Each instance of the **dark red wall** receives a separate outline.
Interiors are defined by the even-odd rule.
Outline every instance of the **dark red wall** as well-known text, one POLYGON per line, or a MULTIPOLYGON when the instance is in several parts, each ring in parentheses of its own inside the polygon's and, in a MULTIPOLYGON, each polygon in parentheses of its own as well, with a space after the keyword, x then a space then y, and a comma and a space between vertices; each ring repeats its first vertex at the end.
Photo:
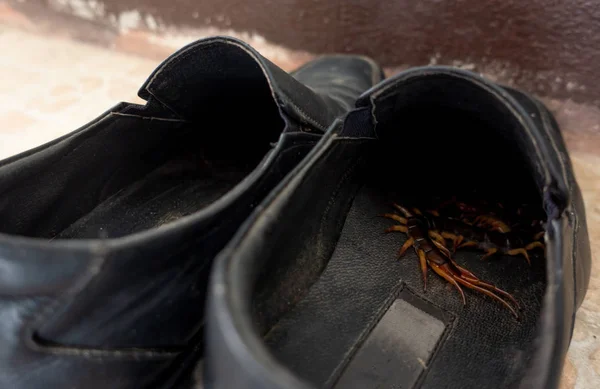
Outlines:
POLYGON ((492 68, 492 72, 509 71, 517 84, 525 84, 539 92, 563 97, 567 95, 575 97, 585 94, 600 102, 600 89, 598 71, 600 63, 600 3, 588 0, 454 0, 263 0, 255 1, 233 0, 104 0, 108 12, 116 12, 133 9, 159 16, 162 21, 170 24, 200 27, 208 25, 245 31, 255 31, 273 42, 292 48, 319 53, 336 51, 368 54, 388 66, 428 64, 433 56, 440 55, 439 62, 450 63, 455 60, 476 64, 480 69, 492 68))
MULTIPOLYGON (((433 63, 463 65, 541 95, 585 101, 600 105, 600 78, 598 70, 600 63, 600 2, 586 0, 312 0, 98 0, 105 5, 105 15, 117 15, 134 9, 144 15, 151 15, 165 26, 200 28, 209 26, 235 30, 239 32, 256 32, 271 42, 293 49, 305 50, 313 53, 342 52, 368 54, 390 68, 433 63)), ((15 8, 36 3, 47 6, 52 0, 8 0, 15 8)))

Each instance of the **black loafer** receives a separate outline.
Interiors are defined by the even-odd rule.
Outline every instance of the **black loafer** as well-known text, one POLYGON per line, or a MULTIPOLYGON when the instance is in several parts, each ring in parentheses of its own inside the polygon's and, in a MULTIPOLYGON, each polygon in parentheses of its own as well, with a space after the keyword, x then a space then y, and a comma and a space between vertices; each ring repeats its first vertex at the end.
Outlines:
POLYGON ((73 133, 0 163, 0 387, 15 389, 56 388, 161 388, 174 386, 201 355, 206 287, 211 261, 262 198, 303 158, 335 118, 349 109, 360 93, 382 79, 380 68, 363 57, 331 56, 314 60, 289 76, 240 40, 218 37, 195 42, 170 57, 155 70, 138 94, 148 102, 144 106, 122 103, 73 133))
POLYGON ((585 295, 590 275, 590 252, 583 203, 559 129, 548 110, 538 101, 518 91, 493 84, 472 73, 444 67, 427 67, 408 70, 366 92, 345 119, 336 121, 322 140, 266 199, 218 257, 212 274, 208 302, 206 387, 213 389, 400 388, 556 388, 572 331, 575 312, 585 295))

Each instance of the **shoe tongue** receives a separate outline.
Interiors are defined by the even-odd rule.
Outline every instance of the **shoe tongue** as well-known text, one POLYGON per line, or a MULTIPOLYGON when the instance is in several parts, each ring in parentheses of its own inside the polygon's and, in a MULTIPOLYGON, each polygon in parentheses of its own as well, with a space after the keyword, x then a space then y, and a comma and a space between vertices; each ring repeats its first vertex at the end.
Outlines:
MULTIPOLYGON (((216 102, 226 104, 229 96, 237 96, 232 101, 240 101, 240 95, 247 99, 247 104, 252 104, 259 93, 270 93, 281 113, 285 113, 305 125, 325 131, 328 126, 335 118, 335 113, 327 109, 324 98, 263 57, 246 43, 230 37, 217 37, 197 41, 183 48, 164 61, 153 73, 139 90, 138 95, 146 101, 153 97, 183 119, 193 121, 211 114, 210 110, 205 108, 216 102)), ((236 115, 236 106, 231 106, 230 110, 232 115, 236 115)))

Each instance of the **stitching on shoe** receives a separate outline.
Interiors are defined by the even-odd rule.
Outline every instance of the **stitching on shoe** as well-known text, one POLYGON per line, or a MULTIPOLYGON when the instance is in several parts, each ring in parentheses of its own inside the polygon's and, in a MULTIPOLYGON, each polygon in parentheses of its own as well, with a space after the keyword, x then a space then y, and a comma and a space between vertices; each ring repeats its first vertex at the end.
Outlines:
POLYGON ((192 122, 190 122, 184 119, 169 118, 165 118, 152 116, 145 116, 128 113, 115 112, 111 113, 116 116, 130 117, 145 120, 151 120, 168 122, 172 122, 186 124, 188 124, 192 122))
MULTIPOLYGON (((324 230, 325 220, 329 214, 333 204, 334 204, 336 199, 340 194, 340 188, 350 177, 356 169, 356 167, 362 163, 365 159, 365 156, 361 156, 349 166, 344 173, 340 178, 328 202, 327 201, 327 206, 324 210, 320 220, 319 232, 319 236, 324 236, 324 230)), ((353 143, 351 142, 347 142, 345 138, 337 138, 345 142, 342 143, 353 143)), ((318 245, 319 249, 323 245, 318 245)), ((366 143, 365 141, 360 143, 366 143)))
MULTIPOLYGON (((108 128, 100 129, 97 133, 90 135, 86 133, 101 123, 110 120, 115 113, 116 112, 108 112, 102 117, 98 118, 84 126, 85 128, 76 131, 72 134, 68 134, 63 138, 59 138, 60 140, 55 143, 53 142, 47 145, 43 145, 39 148, 32 149, 32 153, 25 156, 26 157, 48 149, 61 144, 65 141, 71 141, 80 136, 84 137, 76 147, 60 157, 59 161, 63 159, 72 153, 92 137, 96 137, 109 129, 108 128)), ((0 165, 1 168, 23 160, 19 158, 4 165, 0 165)))
POLYGON ((97 360, 106 357, 112 359, 136 360, 154 358, 171 358, 178 353, 149 350, 141 350, 137 349, 127 350, 104 350, 89 348, 83 348, 63 346, 50 346, 40 343, 36 336, 35 328, 41 325, 55 313, 58 308, 70 300, 75 299, 98 274, 100 274, 106 257, 106 247, 105 242, 101 241, 93 246, 94 254, 86 271, 74 281, 72 285, 63 296, 57 298, 41 307, 38 314, 33 317, 28 324, 26 324, 21 332, 21 339, 23 339, 26 346, 35 351, 56 355, 74 356, 97 360))
POLYGON ((219 42, 219 41, 209 43, 194 45, 187 50, 172 59, 162 66, 160 68, 152 77, 145 88, 145 90, 155 98, 159 102, 165 106, 180 118, 185 119, 179 112, 159 98, 155 93, 153 86, 155 82, 162 73, 170 69, 189 57, 200 47, 209 47, 219 42))
POLYGON ((376 99, 371 99, 371 112, 370 112, 373 125, 373 131, 375 139, 379 139, 379 136, 377 130, 378 122, 376 112, 377 102, 376 104, 376 99))
MULTIPOLYGON (((328 140, 328 144, 323 145, 322 147, 328 149, 318 156, 317 160, 310 166, 304 166, 292 176, 290 172, 287 176, 291 178, 286 182, 273 193, 273 196, 270 201, 259 209, 253 218, 252 225, 257 225, 256 221, 265 216, 267 212, 268 208, 272 207, 274 203, 281 201, 281 199, 284 194, 293 183, 294 179, 298 178, 299 174, 303 176, 301 182, 305 181, 310 176, 314 173, 314 169, 322 159, 328 157, 332 151, 331 146, 335 146, 336 143, 352 143, 356 142, 357 138, 339 138, 335 136, 331 136, 328 140), (302 169, 306 169, 306 171, 302 175, 302 169)), ((235 245, 230 248, 230 250, 237 250, 243 241, 253 230, 252 228, 247 228, 238 238, 235 245)), ((372 140, 374 139, 367 138, 367 140, 372 140)))
MULTIPOLYGON (((324 229, 326 224, 325 220, 329 215, 333 205, 338 197, 340 196, 340 188, 350 178, 357 167, 365 160, 365 156, 360 156, 347 167, 344 172, 337 181, 337 183, 334 188, 325 208, 322 212, 319 221, 319 227, 317 237, 320 241, 324 235, 324 229)), ((337 138, 338 141, 343 141, 337 143, 358 143, 355 138, 337 138)), ((323 257, 322 245, 318 243, 315 245, 317 250, 315 256, 316 257, 323 257)), ((313 169, 305 178, 309 179, 316 173, 313 169)), ((270 332, 275 328, 271 327, 263 337, 269 337, 270 332)), ((300 294, 305 296, 308 291, 308 289, 300 293, 300 294)), ((270 204, 264 208, 264 211, 272 205, 270 204)), ((327 155, 331 154, 332 150, 331 148, 327 155)), ((361 144, 368 143, 363 141, 359 143, 361 144)), ((331 260, 331 254, 327 257, 331 260)), ((262 211, 261 215, 265 213, 262 211)))
POLYGON ((538 110, 539 114, 542 121, 542 129, 548 136, 550 143, 556 154, 561 168, 561 177, 565 184, 569 190, 569 194, 572 194, 572 187, 569 182, 568 177, 566 166, 565 157, 558 147, 552 135, 549 130, 552 126, 549 120, 548 113, 540 104, 537 100, 533 100, 535 105, 538 110))
MULTIPOLYGON (((310 124, 323 131, 327 129, 327 125, 322 125, 291 101, 287 95, 279 88, 275 88, 272 79, 272 74, 256 52, 248 50, 248 48, 236 42, 231 42, 227 41, 226 44, 238 47, 250 56, 259 67, 267 82, 273 98, 277 101, 277 96, 280 96, 283 104, 288 104, 300 112, 302 118, 310 124)), ((178 116, 184 119, 181 115, 170 106, 157 97, 152 86, 154 82, 162 72, 170 69, 194 54, 195 50, 200 47, 208 47, 224 41, 217 41, 191 47, 188 51, 182 53, 171 61, 164 65, 152 78, 145 89, 159 101, 170 109, 178 116)), ((322 97, 313 91, 317 96, 322 97)))
MULTIPOLYGON (((85 144, 91 140, 89 139, 95 138, 102 135, 106 132, 112 129, 112 127, 106 127, 93 134, 88 134, 84 139, 80 140, 80 143, 76 145, 73 149, 69 150, 66 154, 62 155, 59 160, 60 161, 67 157, 75 152, 85 144)), ((128 116, 137 117, 137 115, 128 115, 118 114, 111 112, 108 116, 97 122, 93 124, 92 128, 99 124, 110 120, 112 125, 113 120, 109 119, 114 119, 113 116, 128 116)), ((178 123, 183 123, 185 122, 178 121, 178 123)))
MULTIPOLYGON (((241 45, 236 42, 220 39, 215 39, 209 42, 203 41, 198 41, 186 50, 173 58, 172 58, 160 66, 158 70, 147 83, 145 90, 158 101, 172 111, 176 115, 185 120, 185 119, 179 112, 156 96, 153 86, 155 82, 163 72, 167 71, 175 67, 180 63, 196 53, 199 48, 210 47, 223 43, 229 45, 237 46, 250 55, 259 65, 259 66, 265 75, 267 79, 269 79, 262 65, 254 53, 249 52, 241 45)), ((269 81, 270 90, 273 91, 272 86, 269 81)))
POLYGON ((556 154, 561 168, 561 173, 562 179, 569 190, 570 195, 572 193, 572 189, 568 179, 568 176, 566 166, 565 157, 558 147, 552 135, 549 130, 552 126, 549 119, 547 111, 540 104, 537 100, 533 100, 535 105, 539 112, 542 123, 543 130, 548 136, 550 143, 556 154))
POLYGON ((148 350, 132 348, 130 349, 112 349, 108 350, 93 348, 82 348, 66 346, 42 345, 36 338, 36 346, 46 352, 58 356, 67 356, 80 357, 86 359, 103 360, 107 359, 112 360, 126 360, 135 361, 171 359, 180 354, 183 350, 173 351, 167 351, 158 349, 154 350, 148 350))
MULTIPOLYGON (((306 112, 298 106, 291 100, 289 98, 283 91, 279 91, 281 96, 284 104, 288 104, 292 106, 295 110, 299 111, 301 118, 318 129, 322 131, 326 131, 327 127, 326 125, 321 125, 317 120, 306 114, 306 112)), ((324 98, 309 88, 315 95, 322 99, 324 98)))
MULTIPOLYGON (((38 317, 34 319, 25 333, 26 344, 35 350, 56 355, 74 356, 97 360, 104 358, 115 360, 134 360, 136 361, 154 359, 169 359, 173 358, 185 350, 184 346, 174 351, 158 348, 152 349, 130 348, 113 349, 107 350, 90 347, 86 347, 55 345, 45 344, 36 338, 34 328, 41 324, 51 316, 56 310, 60 306, 68 299, 75 299, 95 277, 100 272, 104 258, 102 252, 94 258, 86 273, 77 280, 74 287, 64 295, 65 297, 56 299, 48 304, 44 307, 38 317)), ((286 155, 300 148, 311 146, 311 142, 303 142, 303 143, 291 145, 281 153, 274 161, 273 166, 277 166, 277 162, 286 155)), ((215 230, 222 227, 222 222, 204 234, 205 235, 209 234, 215 230)))
MULTIPOLYGON (((543 129, 548 136, 554 150, 558 157, 559 162, 561 166, 562 179, 563 179, 568 188, 570 196, 569 207, 572 207, 572 202, 574 201, 573 194, 573 185, 570 184, 568 177, 566 166, 566 160, 565 162, 566 155, 560 152, 554 138, 550 132, 551 125, 547 111, 542 107, 540 102, 533 100, 540 114, 540 118, 542 119, 543 129)), ((575 227, 574 225, 572 234, 573 242, 571 249, 572 261, 572 274, 574 290, 573 299, 574 315, 576 311, 578 295, 577 290, 577 257, 576 253, 579 228, 579 217, 573 212, 575 215, 575 227)))

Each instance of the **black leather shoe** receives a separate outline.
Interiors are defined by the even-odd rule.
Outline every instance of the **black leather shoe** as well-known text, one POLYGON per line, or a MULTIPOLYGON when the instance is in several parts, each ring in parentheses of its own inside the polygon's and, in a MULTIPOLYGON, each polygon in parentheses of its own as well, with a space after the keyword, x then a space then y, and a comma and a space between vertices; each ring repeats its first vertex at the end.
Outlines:
POLYGON ((408 70, 366 92, 345 119, 336 121, 321 141, 256 210, 216 260, 210 285, 207 332, 206 385, 209 389, 404 388, 556 388, 572 331, 575 312, 585 295, 590 275, 590 252, 583 203, 560 132, 550 113, 539 101, 513 89, 500 87, 474 74, 445 67, 428 67, 408 70), (424 266, 427 283, 426 291, 420 264, 424 266), (399 261, 398 254, 403 245, 406 255, 399 261), (453 239, 459 248, 453 254, 453 239))
POLYGON ((205 292, 211 260, 265 195, 305 156, 331 122, 350 108, 359 94, 381 79, 381 69, 368 59, 349 56, 327 56, 311 62, 289 76, 240 40, 218 37, 191 43, 162 63, 138 92, 148 103, 143 106, 121 103, 78 131, 0 163, 0 387, 15 389, 56 388, 163 388, 175 386, 201 354, 205 292))

